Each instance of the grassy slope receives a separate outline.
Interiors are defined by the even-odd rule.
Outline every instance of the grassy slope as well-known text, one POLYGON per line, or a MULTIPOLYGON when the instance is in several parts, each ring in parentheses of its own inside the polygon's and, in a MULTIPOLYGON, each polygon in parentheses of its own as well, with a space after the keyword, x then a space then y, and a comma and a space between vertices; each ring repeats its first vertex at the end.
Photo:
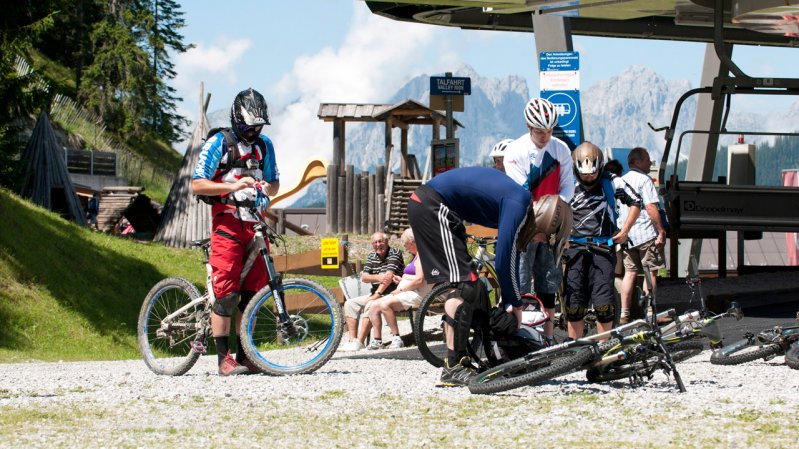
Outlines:
POLYGON ((28 360, 77 360, 137 358, 136 327, 140 304, 152 285, 168 275, 184 277, 201 286, 205 277, 200 252, 172 249, 159 244, 143 244, 89 231, 22 200, 8 191, 0 189, 0 217, 4 218, 0 231, 0 320, 4 325, 0 337, 0 362, 28 360))

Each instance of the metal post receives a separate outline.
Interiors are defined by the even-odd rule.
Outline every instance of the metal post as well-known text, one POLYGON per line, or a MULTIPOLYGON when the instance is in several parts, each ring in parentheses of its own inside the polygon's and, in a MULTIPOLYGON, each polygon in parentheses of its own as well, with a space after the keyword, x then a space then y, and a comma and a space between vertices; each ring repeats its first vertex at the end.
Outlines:
MULTIPOLYGON (((453 110, 453 104, 452 95, 445 95, 446 117, 446 136, 448 140, 454 138, 453 110)), ((448 79, 452 77, 452 73, 447 71, 445 75, 448 79)))

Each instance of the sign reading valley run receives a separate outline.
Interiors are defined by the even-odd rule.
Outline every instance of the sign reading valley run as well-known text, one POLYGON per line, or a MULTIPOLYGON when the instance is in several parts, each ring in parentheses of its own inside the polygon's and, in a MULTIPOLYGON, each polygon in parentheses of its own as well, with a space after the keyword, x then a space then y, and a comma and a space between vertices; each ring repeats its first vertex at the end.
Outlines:
POLYGON ((541 97, 547 99, 552 102, 558 112, 558 124, 553 134, 562 140, 573 150, 580 143, 581 139, 580 130, 581 126, 580 109, 579 76, 579 52, 541 52, 539 62, 540 83, 541 97))
POLYGON ((430 77, 430 95, 470 95, 471 93, 470 78, 466 77, 430 77))

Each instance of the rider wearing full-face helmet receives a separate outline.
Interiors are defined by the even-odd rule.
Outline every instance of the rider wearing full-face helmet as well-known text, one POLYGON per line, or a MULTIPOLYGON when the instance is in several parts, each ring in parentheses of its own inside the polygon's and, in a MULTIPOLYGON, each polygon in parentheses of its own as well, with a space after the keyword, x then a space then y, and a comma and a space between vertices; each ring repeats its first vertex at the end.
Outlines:
POLYGON ((626 243, 628 233, 641 210, 641 201, 633 191, 621 181, 615 183, 604 170, 604 157, 599 148, 590 142, 584 142, 573 151, 573 168, 577 183, 574 196, 571 202, 574 225, 569 239, 573 244, 566 252, 566 274, 565 297, 567 322, 569 337, 578 338, 583 336, 583 321, 589 301, 592 302, 597 313, 597 331, 602 332, 612 329, 615 312, 614 269, 616 262, 615 244, 626 243), (616 200, 630 207, 630 215, 619 230, 616 224, 616 200), (607 251, 587 251, 579 247, 587 243, 607 248, 607 251))
MULTIPOLYGON (((229 354, 228 338, 232 316, 236 315, 236 309, 242 311, 254 294, 267 283, 265 266, 262 258, 257 258, 245 280, 240 279, 247 254, 247 245, 254 237, 253 225, 259 220, 255 214, 262 214, 267 204, 255 189, 259 188, 269 196, 277 194, 279 187, 279 175, 275 160, 275 151, 271 140, 261 132, 264 125, 270 124, 266 101, 261 94, 250 88, 239 93, 234 100, 230 110, 231 128, 220 130, 209 137, 202 147, 192 178, 193 194, 211 198, 212 227, 210 264, 212 268, 212 284, 216 298, 211 317, 212 331, 216 345, 220 375, 235 375, 255 371, 256 367, 245 357, 240 340, 235 361, 229 354)), ((236 332, 239 336, 241 313, 236 323, 236 332)))
MULTIPOLYGON (((567 204, 573 196, 575 183, 572 168, 571 152, 566 143, 551 134, 558 123, 558 110, 554 104, 544 98, 531 98, 525 106, 523 113, 528 132, 518 138, 508 145, 505 151, 504 165, 506 174, 519 184, 528 189, 536 201, 545 195, 559 195, 567 204)), ((552 247, 540 232, 527 247, 520 258, 520 290, 525 293, 534 293, 542 302, 550 315, 554 314, 555 296, 562 282, 561 268, 552 247), (531 291, 534 283, 535 291, 531 291)), ((544 326, 544 335, 550 338, 553 333, 553 326, 550 320, 544 326)))

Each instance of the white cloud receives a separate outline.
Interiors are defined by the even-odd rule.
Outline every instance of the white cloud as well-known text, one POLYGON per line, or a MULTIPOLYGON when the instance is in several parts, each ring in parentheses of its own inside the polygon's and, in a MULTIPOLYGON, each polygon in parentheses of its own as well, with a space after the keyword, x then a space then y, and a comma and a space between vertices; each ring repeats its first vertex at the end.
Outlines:
POLYGON ((253 45, 252 41, 248 39, 229 39, 225 37, 221 37, 209 47, 199 44, 195 47, 174 57, 176 76, 173 81, 173 86, 177 91, 178 95, 186 100, 183 105, 185 109, 180 109, 178 113, 183 114, 191 120, 196 120, 198 107, 196 99, 200 80, 208 82, 220 81, 227 85, 234 85, 237 81, 235 66, 240 63, 244 55, 253 45))
POLYGON ((434 27, 396 22, 371 14, 366 7, 356 7, 352 26, 340 48, 325 47, 315 54, 302 56, 296 60, 291 71, 283 76, 275 90, 279 100, 296 99, 282 111, 277 112, 268 131, 275 143, 281 176, 281 191, 286 191, 297 183, 307 161, 313 158, 332 159, 332 125, 317 118, 320 103, 327 102, 362 103, 383 102, 414 74, 423 73, 426 59, 419 56, 432 42, 435 32, 434 27))

